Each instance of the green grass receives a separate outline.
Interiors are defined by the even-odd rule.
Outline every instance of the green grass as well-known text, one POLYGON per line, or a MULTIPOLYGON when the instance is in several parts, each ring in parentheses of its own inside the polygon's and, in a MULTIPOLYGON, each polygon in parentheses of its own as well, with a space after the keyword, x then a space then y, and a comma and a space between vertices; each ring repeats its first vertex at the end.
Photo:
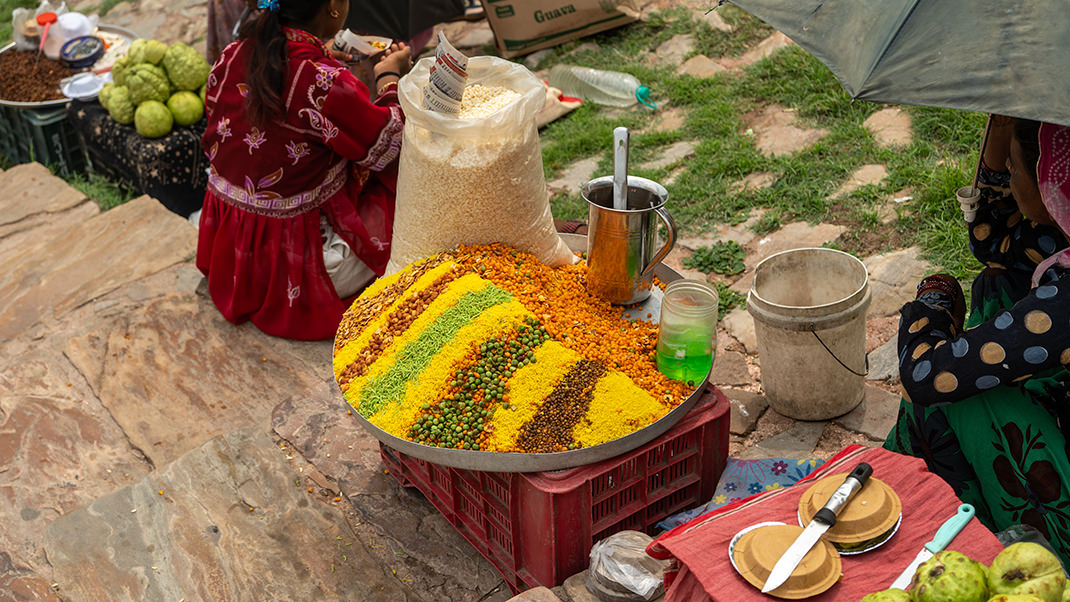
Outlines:
POLYGON ((127 0, 105 0, 95 9, 101 17, 105 16, 113 7, 127 0))
POLYGON ((137 196, 137 192, 95 173, 87 174, 76 173, 65 178, 68 184, 96 202, 103 212, 123 204, 137 196))
MULTIPOLYGON (((966 184, 976 161, 985 116, 976 113, 920 107, 902 107, 913 117, 914 139, 906 148, 880 148, 862 122, 883 106, 850 98, 826 66, 797 46, 789 47, 741 71, 701 80, 675 74, 676 65, 661 65, 649 59, 654 49, 677 34, 694 34, 696 51, 712 58, 738 55, 773 31, 736 7, 724 6, 723 18, 735 27, 729 34, 713 30, 681 8, 654 15, 651 19, 558 47, 538 64, 543 70, 561 62, 630 73, 652 89, 662 111, 671 108, 687 111, 685 124, 673 132, 644 132, 652 113, 646 108, 616 109, 587 104, 542 130, 544 168, 548 181, 558 176, 574 162, 591 156, 599 160, 595 175, 610 174, 612 129, 623 125, 631 129, 631 173, 668 183, 670 210, 683 234, 698 234, 721 224, 741 224, 759 207, 766 211, 753 229, 759 233, 768 233, 794 221, 830 221, 847 225, 850 233, 834 243, 837 248, 860 254, 919 244, 925 257, 940 268, 966 279, 980 268, 968 251, 966 234, 954 196, 956 187, 966 184), (828 134, 809 148, 788 155, 771 157, 759 152, 744 116, 774 103, 792 109, 803 127, 823 128, 828 134), (868 185, 837 199, 829 199, 857 168, 867 164, 884 164, 889 176, 879 185, 868 185), (694 155, 677 165, 659 169, 637 167, 682 139, 694 144, 694 155), (776 181, 766 189, 732 193, 732 186, 753 172, 771 172, 776 181), (909 190, 913 200, 896 206, 899 218, 885 225, 877 211, 901 190, 909 190)), ((555 216, 570 219, 586 217, 586 204, 575 191, 551 199, 555 216)))

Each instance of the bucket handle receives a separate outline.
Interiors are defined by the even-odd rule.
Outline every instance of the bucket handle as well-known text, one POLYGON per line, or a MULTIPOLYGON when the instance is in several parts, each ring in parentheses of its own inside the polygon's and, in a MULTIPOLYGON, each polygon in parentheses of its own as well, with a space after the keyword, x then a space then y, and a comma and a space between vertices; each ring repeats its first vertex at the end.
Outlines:
POLYGON ((865 372, 860 373, 850 368, 841 360, 834 353, 824 342, 817 333, 815 329, 811 326, 808 330, 809 330, 830 355, 844 368, 856 376, 865 377, 869 374, 870 369, 868 355, 865 356, 865 372))
POLYGON ((649 264, 645 266, 639 280, 644 281, 651 276, 655 267, 667 256, 674 246, 677 238, 677 232, 675 222, 669 213, 662 207, 656 207, 654 210, 665 224, 667 231, 667 240, 665 244, 651 259, 649 264))

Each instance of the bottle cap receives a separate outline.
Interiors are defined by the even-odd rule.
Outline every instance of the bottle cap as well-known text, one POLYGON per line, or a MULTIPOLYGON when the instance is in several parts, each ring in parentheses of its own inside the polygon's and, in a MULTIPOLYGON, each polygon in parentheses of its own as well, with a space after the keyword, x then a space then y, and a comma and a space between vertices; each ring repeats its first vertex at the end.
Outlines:
POLYGON ((635 95, 638 101, 647 106, 653 109, 657 109, 656 103, 650 100, 651 90, 645 86, 638 86, 635 91, 635 95))

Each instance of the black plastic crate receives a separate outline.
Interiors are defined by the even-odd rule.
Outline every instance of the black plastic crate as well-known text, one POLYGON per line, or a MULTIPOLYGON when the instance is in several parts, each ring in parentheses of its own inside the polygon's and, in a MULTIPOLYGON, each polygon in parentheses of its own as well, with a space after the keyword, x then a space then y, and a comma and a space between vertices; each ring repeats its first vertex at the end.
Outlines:
POLYGON ((85 171, 88 161, 84 145, 81 139, 68 121, 66 107, 56 107, 48 109, 33 109, 5 106, 0 106, 0 153, 4 154, 10 162, 17 164, 32 162, 44 164, 63 176, 85 171))

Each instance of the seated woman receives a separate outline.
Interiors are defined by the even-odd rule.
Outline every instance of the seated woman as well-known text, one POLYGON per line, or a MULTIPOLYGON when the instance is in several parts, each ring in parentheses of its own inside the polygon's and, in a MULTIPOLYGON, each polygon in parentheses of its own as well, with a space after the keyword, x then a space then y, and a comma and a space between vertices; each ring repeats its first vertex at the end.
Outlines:
MULTIPOLYGON (((1009 149, 1009 187, 1018 208, 997 223, 980 220, 972 225, 971 242, 983 243, 999 233, 994 250, 1013 264, 993 266, 1001 271, 980 281, 990 295, 975 300, 968 329, 964 326, 965 301, 956 279, 945 275, 930 276, 919 284, 917 300, 903 306, 898 338, 901 380, 905 393, 897 424, 886 440, 886 448, 924 458, 930 470, 948 481, 962 500, 976 506, 978 516, 992 531, 1023 523, 1035 527, 1047 538, 1065 562, 1070 560, 1070 465, 1065 428, 1070 425, 1070 278, 1070 250, 1065 249, 1070 228, 1070 128, 1019 120, 1009 149), (1057 240, 1022 246, 1012 238, 1024 219, 1031 231, 1036 224, 1058 227, 1057 240), (1022 248, 1021 256, 1037 264, 1025 291, 1014 290, 1022 267, 1008 251, 1016 245, 1022 248), (1001 278, 1009 286, 1001 294, 992 294, 1001 278)), ((981 207, 990 218, 1000 213, 993 207, 981 207)))
POLYGON ((209 184, 199 224, 197 266, 206 275, 212 299, 225 318, 237 324, 248 319, 266 334, 313 341, 333 337, 349 299, 384 270, 390 251, 397 169, 403 122, 396 91, 397 79, 412 65, 409 50, 404 44, 392 46, 375 68, 378 93, 374 104, 367 89, 329 53, 322 40, 331 38, 345 21, 349 0, 259 0, 259 12, 243 28, 241 39, 225 48, 208 81, 206 112, 209 124, 202 141, 210 162, 209 184))

